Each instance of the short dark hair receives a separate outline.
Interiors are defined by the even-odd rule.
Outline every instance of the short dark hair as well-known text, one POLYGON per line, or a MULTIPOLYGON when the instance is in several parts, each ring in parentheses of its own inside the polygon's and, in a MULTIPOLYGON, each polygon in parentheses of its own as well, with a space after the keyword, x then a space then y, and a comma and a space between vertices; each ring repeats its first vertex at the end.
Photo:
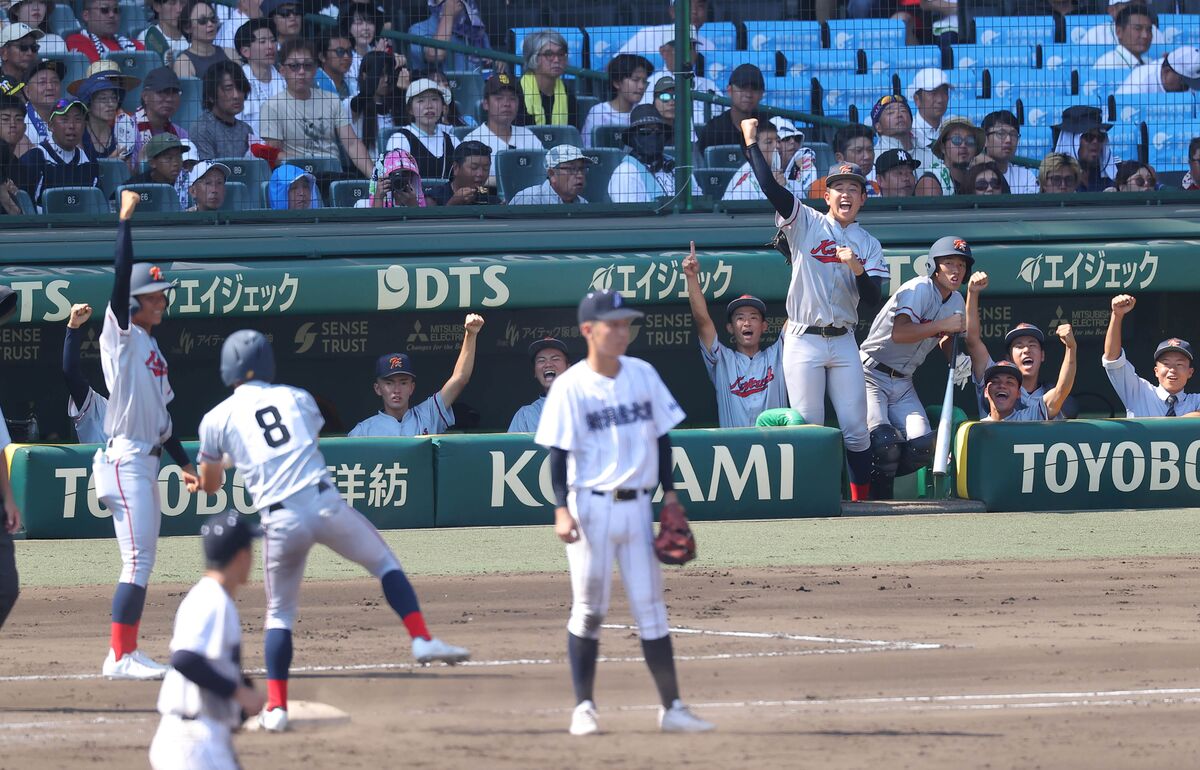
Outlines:
POLYGON ((203 80, 203 105, 205 110, 212 110, 224 76, 227 75, 231 77, 235 86, 247 97, 251 92, 251 86, 240 65, 230 60, 225 60, 211 65, 205 73, 203 80))
POLYGON ((318 58, 324 57, 329 48, 330 44, 333 40, 344 39, 350 41, 352 48, 354 42, 353 37, 349 34, 348 29, 344 30, 340 24, 339 26, 322 32, 316 42, 319 47, 318 58))
POLYGON ((488 145, 478 141, 472 140, 462 142, 455 148, 452 159, 454 165, 462 165, 468 157, 485 156, 490 158, 492 151, 488 145))
POLYGON ((875 132, 871 127, 861 124, 854 123, 839 127, 835 133, 833 144, 833 149, 835 153, 844 155, 851 141, 858 138, 868 138, 873 144, 875 137, 875 132))
POLYGON ((979 176, 988 171, 994 172, 999 179, 1002 194, 1010 194, 1011 190, 1009 185, 1003 174, 999 169, 998 165, 993 161, 989 161, 981 163, 975 164, 968 169, 966 177, 966 185, 968 189, 968 194, 974 194, 974 186, 979 176))
POLYGON ((191 12, 199 5, 206 5, 216 14, 215 8, 213 4, 210 0, 188 0, 181 13, 178 23, 181 32, 188 41, 192 40, 191 22, 191 12))
POLYGON ((1015 115, 1010 110, 997 110, 986 115, 983 120, 980 127, 986 133, 992 128, 998 125, 1004 125, 1020 129, 1020 123, 1015 115))
POLYGON ((1200 137, 1196 137, 1190 140, 1188 152, 1189 160, 1190 161, 1192 157, 1200 147, 1200 137))
POLYGON ((303 51, 308 53, 315 60, 317 56, 316 50, 313 42, 303 37, 299 37, 284 42, 279 51, 277 61, 280 65, 284 62, 292 55, 298 51, 303 51))
POLYGON ((234 38, 234 45, 239 57, 244 61, 249 61, 246 57, 241 54, 242 49, 250 46, 253 41, 255 32, 265 29, 271 32, 274 37, 275 33, 271 21, 267 18, 259 18, 247 21, 240 26, 236 32, 234 38))
POLYGON ((1144 168, 1149 172, 1153 184, 1157 186, 1157 175, 1153 167, 1148 164, 1132 160, 1117 163, 1114 181, 1114 186, 1119 187, 1127 183, 1130 178, 1144 168))
POLYGON ((609 78, 610 91, 615 97, 620 81, 632 77, 636 69, 644 69, 648 76, 654 73, 654 66, 648 59, 640 55, 626 53, 615 56, 608 64, 607 71, 609 78))
POLYGON ((1114 21, 1117 27, 1125 27, 1129 22, 1130 17, 1137 15, 1149 17, 1153 25, 1157 26, 1158 22, 1157 14, 1147 5, 1140 3, 1131 3, 1121 9, 1117 14, 1114 21))

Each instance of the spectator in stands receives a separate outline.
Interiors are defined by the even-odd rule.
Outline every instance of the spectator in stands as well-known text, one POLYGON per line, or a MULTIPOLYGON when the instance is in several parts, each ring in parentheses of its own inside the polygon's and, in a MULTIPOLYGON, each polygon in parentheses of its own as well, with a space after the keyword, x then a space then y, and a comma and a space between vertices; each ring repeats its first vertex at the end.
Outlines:
POLYGON ((296 166, 289 164, 282 164, 273 171, 268 186, 269 207, 274 210, 307 210, 321 207, 321 200, 315 177, 296 166))
POLYGON ((339 30, 327 35, 322 36, 323 47, 318 59, 320 66, 317 72, 315 82, 318 88, 336 94, 340 100, 347 100, 357 94, 357 83, 348 77, 354 54, 353 42, 347 30, 339 30))
POLYGON ((159 67, 147 73, 140 96, 141 105, 132 117, 123 114, 118 117, 117 128, 119 142, 126 143, 126 132, 133 134, 132 149, 128 158, 132 170, 136 172, 142 159, 141 150, 152 137, 161 133, 171 133, 182 139, 188 139, 188 132, 172 121, 180 106, 182 95, 182 85, 173 71, 166 67, 159 67))
POLYGON ((1131 160, 1118 163, 1113 187, 1106 189, 1105 192, 1144 192, 1158 190, 1157 176, 1154 170, 1150 165, 1131 160))
POLYGON ((452 87, 452 82, 444 72, 434 71, 428 74, 428 78, 449 91, 451 95, 451 101, 444 106, 441 122, 445 125, 452 127, 476 127, 478 123, 472 113, 462 111, 454 98, 452 87))
POLYGON ((879 193, 884 197, 910 197, 915 195, 917 180, 915 171, 922 164, 904 149, 892 149, 881 153, 875 161, 875 178, 879 188, 879 193))
POLYGON ((1157 16, 1145 5, 1138 3, 1130 3, 1122 8, 1115 17, 1115 34, 1118 42, 1113 49, 1099 58, 1093 66, 1098 69, 1131 69, 1147 63, 1144 58, 1151 46, 1152 36, 1157 24, 1157 16))
POLYGON ((303 14, 299 4, 290 0, 262 0, 260 7, 261 14, 271 21, 281 51, 284 44, 301 38, 303 14))
POLYGON ((312 43, 302 39, 294 39, 283 44, 279 55, 287 88, 268 98, 263 106, 260 118, 260 133, 268 145, 279 150, 279 160, 307 157, 339 159, 339 141, 356 169, 363 175, 369 177, 373 167, 365 148, 354 130, 346 111, 336 95, 314 88, 316 61, 312 43))
POLYGON ((765 93, 765 82, 761 71, 754 64, 744 63, 733 69, 726 92, 731 102, 731 108, 715 117, 699 131, 696 147, 697 153, 703 154, 707 147, 719 145, 742 144, 740 121, 750 118, 760 118, 757 111, 765 93))
POLYGON ((983 157, 993 162, 1004 178, 1012 194, 1032 194, 1038 191, 1036 174, 1031 170, 1011 162, 1016 155, 1020 137, 1020 125, 1015 115, 1009 110, 999 110, 986 115, 981 126, 984 136, 983 157))
POLYGON ((429 192, 427 199, 440 206, 479 205, 496 205, 502 202, 498 197, 490 192, 487 186, 491 173, 491 149, 486 145, 477 141, 464 141, 455 148, 449 181, 435 186, 429 192))
POLYGON ((562 78, 567 64, 568 44, 561 34, 553 30, 543 30, 524 37, 522 48, 522 55, 524 59, 524 73, 520 80, 522 99, 516 124, 521 125, 580 125, 576 96, 568 92, 562 78))
POLYGON ((68 86, 68 93, 78 96, 87 108, 87 118, 83 141, 83 146, 90 156, 97 160, 108 158, 125 160, 132 150, 131 138, 129 130, 124 131, 125 137, 119 137, 116 128, 118 117, 125 114, 119 109, 127 90, 140 84, 140 79, 111 72, 99 72, 68 86))
POLYGON ((803 198, 817 179, 815 152, 804 146, 804 134, 790 120, 776 115, 769 120, 776 127, 779 137, 779 145, 780 161, 784 171, 785 186, 798 198, 803 198))
MULTIPOLYGON (((927 34, 922 35, 926 42, 941 46, 959 43, 958 12, 958 0, 920 0, 919 6, 913 7, 914 11, 918 7, 925 17, 922 32, 927 34)), ((901 16, 909 16, 904 20, 907 27, 908 36, 910 40, 917 37, 917 21, 913 14, 901 12, 901 16)))
POLYGON ((406 102, 411 121, 390 137, 386 150, 405 150, 415 159, 422 178, 427 179, 448 179, 453 161, 453 151, 458 142, 449 126, 440 122, 445 108, 452 101, 449 89, 428 78, 422 78, 412 83, 407 90, 406 102))
POLYGON ((0 74, 8 75, 17 81, 23 81, 39 58, 40 42, 44 33, 23 23, 14 23, 0 28, 0 74))
MULTIPOLYGON (((675 133, 674 128, 676 108, 675 93, 675 80, 670 76, 660 78, 653 84, 653 94, 650 101, 669 126, 669 136, 674 137, 675 133)), ((695 129, 693 126, 691 140, 694 144, 697 138, 695 129)))
POLYGON ((216 158, 240 158, 249 156, 254 133, 249 125, 236 117, 243 111, 245 101, 250 91, 250 85, 241 67, 229 60, 215 63, 205 74, 203 86, 203 103, 205 110, 193 125, 190 138, 201 160, 210 160, 216 158))
POLYGON ((514 124, 522 97, 516 78, 506 73, 493 74, 486 82, 484 90, 485 123, 467 134, 464 141, 478 141, 488 146, 494 154, 506 150, 540 150, 543 146, 540 140, 527 128, 514 124))
MULTIPOLYGON (((778 128, 773 122, 762 120, 758 126, 757 138, 758 145, 777 182, 782 186, 787 187, 787 181, 784 176, 780 157, 778 128)), ((750 163, 746 161, 738 170, 730 180, 721 200, 763 200, 767 199, 754 173, 750 163)), ((792 192, 802 197, 803 193, 792 192)))
POLYGON ((1057 136, 1053 152, 1069 155, 1077 160, 1081 169, 1079 192, 1099 192, 1112 185, 1118 159, 1110 148, 1107 132, 1113 125, 1102 122, 1100 108, 1078 105, 1063 110, 1061 122, 1051 127, 1057 136))
MULTIPOLYGON (((15 180, 17 165, 16 160, 8 144, 0 139, 0 214, 9 215, 20 215, 22 212, 17 199, 19 188, 15 180)), ((4 99, 9 97, 1 97, 0 104, 2 105, 4 99)), ((0 106, 0 111, 4 108, 0 106)))
POLYGON ((380 158, 373 171, 369 197, 366 201, 357 202, 356 207, 386 208, 403 207, 424 207, 428 205, 424 194, 422 180, 416 161, 411 154, 403 150, 391 150, 380 158))
POLYGON ((944 71, 938 68, 926 68, 919 71, 914 77, 908 88, 910 101, 917 106, 917 114, 912 117, 912 128, 914 148, 930 148, 939 135, 943 118, 948 110, 951 87, 944 71))
MULTIPOLYGON (((1107 13, 1113 18, 1113 23, 1100 23, 1088 29, 1077 42, 1081 45, 1110 46, 1118 46, 1120 42, 1115 22, 1122 11, 1134 4, 1141 6, 1147 5, 1139 0, 1112 0, 1108 0, 1107 13)), ((1152 31, 1151 43, 1155 45, 1164 43, 1160 30, 1155 26, 1152 31)), ((1147 15, 1144 11, 1142 15, 1147 15)))
MULTIPOLYGON (((639 104, 632 112, 629 125, 620 135, 628 154, 615 169, 607 187, 610 199, 614 203, 647 203, 662 197, 671 197, 675 195, 675 160, 665 154, 665 148, 670 139, 670 128, 653 105, 639 104)), ((699 186, 695 184, 693 189, 699 190, 699 186)))
POLYGON ((974 191, 968 189, 968 172, 972 163, 984 145, 983 132, 968 119, 963 117, 952 117, 942 122, 938 136, 931 149, 935 157, 942 162, 949 172, 950 184, 946 185, 943 178, 943 194, 969 194, 974 191))
POLYGON ((891 149, 902 149, 911 152, 916 148, 913 131, 913 116, 907 98, 898 94, 889 94, 878 99, 871 109, 872 125, 877 136, 875 151, 877 155, 891 149))
POLYGON ((188 211, 206 212, 219 210, 224 206, 226 195, 226 182, 231 170, 222 163, 209 161, 201 161, 195 165, 189 174, 189 191, 195 203, 188 211))
POLYGON ((185 7, 181 22, 182 29, 189 42, 189 46, 177 56, 172 66, 175 73, 180 77, 194 77, 202 79, 209 68, 219 62, 224 62, 230 60, 223 49, 214 44, 219 27, 219 23, 214 6, 203 0, 190 0, 185 7))
POLYGON ((182 29, 183 10, 188 0, 147 0, 146 5, 150 10, 153 23, 137 36, 146 49, 158 53, 166 66, 171 66, 178 54, 188 48, 189 42, 182 29))
POLYGON ((15 0, 8 7, 7 13, 10 24, 22 23, 31 28, 41 31, 43 35, 39 42, 41 55, 56 55, 68 52, 63 38, 57 34, 53 33, 50 27, 50 18, 54 4, 53 0, 15 0))
MULTIPOLYGON (((431 16, 412 25, 408 30, 410 34, 487 49, 492 48, 479 8, 478 0, 429 0, 431 16)), ((411 44, 409 51, 410 61, 419 68, 429 71, 477 71, 485 67, 491 67, 505 71, 505 66, 477 56, 411 44)))
POLYGON ((259 18, 244 23, 235 35, 235 43, 239 56, 243 62, 242 69, 250 85, 250 95, 246 98, 240 118, 249 125, 256 135, 261 135, 259 120, 262 106, 269 97, 285 89, 285 80, 276 68, 275 63, 277 48, 275 34, 269 20, 259 18))
POLYGON ((972 165, 967 171, 964 186, 964 194, 971 195, 1006 195, 1011 194, 1011 189, 993 160, 972 165))
POLYGON ((1173 50, 1160 60, 1134 68, 1116 93, 1121 94, 1156 94, 1200 90, 1200 48, 1192 46, 1182 46, 1173 50))
POLYGON ((599 127, 611 125, 628 126, 632 110, 642 102, 647 89, 648 79, 653 70, 652 62, 641 56, 630 54, 619 54, 610 61, 607 68, 611 100, 596 104, 589 110, 582 129, 584 148, 594 147, 593 132, 599 127))
POLYGON ((1189 170, 1185 174, 1180 183, 1181 189, 1188 191, 1193 191, 1200 190, 1200 184, 1197 183, 1200 178, 1200 137, 1195 137, 1190 141, 1188 151, 1188 160, 1189 170))
POLYGON ((581 194, 586 182, 588 168, 593 162, 579 147, 563 144, 551 148, 546 154, 547 181, 537 186, 527 188, 519 192, 509 201, 509 205, 527 205, 568 204, 584 204, 588 202, 581 194))
POLYGON ((1045 157, 1040 165, 1038 179, 1041 192, 1051 194, 1062 194, 1075 192, 1079 189, 1082 171, 1078 162, 1070 155, 1059 153, 1050 153, 1045 157))
POLYGON ((835 132, 832 147, 836 161, 850 163, 868 171, 868 180, 874 178, 875 172, 874 168, 876 156, 875 139, 875 133, 870 127, 856 123, 840 126, 835 132))
POLYGON ((82 146, 86 114, 86 107, 75 97, 67 97, 59 100, 51 111, 49 118, 50 136, 21 157, 19 164, 19 186, 26 191, 34 202, 40 205, 42 193, 47 189, 59 187, 96 187, 99 183, 99 166, 86 152, 82 146))
POLYGON ((1136 300, 1132 295, 1122 294, 1112 298, 1110 318, 1105 337, 1102 364, 1109 379, 1126 409, 1128 418, 1194 416, 1200 408, 1200 394, 1185 393, 1185 387, 1194 374, 1194 358, 1191 346, 1187 341, 1172 337, 1159 343, 1154 354, 1154 374, 1157 386, 1139 377, 1125 355, 1122 344, 1122 329, 1124 316, 1135 308, 1136 300))
MULTIPOLYGON (((214 44, 222 48, 230 59, 237 60, 241 51, 241 47, 237 41, 237 34, 245 24, 253 20, 264 19, 260 0, 237 0, 236 6, 227 9, 227 15, 223 19, 214 44)), ((267 19, 267 29, 272 29, 272 38, 274 38, 274 32, 267 19)))
POLYGON ((350 100, 351 119, 355 132, 359 135, 371 156, 375 156, 379 150, 378 141, 380 136, 389 131, 397 124, 397 118, 403 119, 403 101, 396 89, 393 55, 383 51, 370 51, 363 59, 358 71, 358 94, 350 100))
MULTIPOLYGON (((650 77, 647 94, 643 98, 644 103, 651 99, 651 88, 656 98, 659 93, 658 82, 665 78, 673 78, 673 72, 677 70, 681 71, 694 70, 698 67, 699 44, 694 27, 692 31, 692 40, 691 59, 687 62, 680 61, 681 57, 676 51, 673 26, 669 35, 659 48, 662 63, 661 68, 650 77)), ((720 91, 714 81, 699 72, 692 78, 692 93, 708 93, 716 96, 720 91)), ((693 127, 703 126, 708 119, 709 104, 699 100, 693 100, 693 127)))
POLYGON ((389 41, 379 36, 380 20, 384 15, 384 9, 369 2, 351 1, 343 12, 347 26, 346 30, 352 39, 354 50, 351 66, 347 77, 357 82, 363 59, 372 51, 391 53, 391 45, 389 41))
POLYGON ((26 134, 32 145, 37 145, 50 137, 49 119, 62 94, 62 79, 66 68, 60 61, 44 59, 37 63, 27 77, 25 87, 21 90, 26 100, 26 134))
POLYGON ((68 50, 82 53, 92 62, 99 60, 105 54, 111 52, 127 52, 144 50, 144 45, 140 42, 130 39, 119 33, 121 8, 118 0, 83 0, 81 20, 83 27, 80 31, 69 36, 66 41, 68 50))
POLYGON ((144 154, 148 169, 131 177, 126 184, 163 184, 173 186, 180 195, 180 209, 186 208, 188 200, 187 195, 188 179, 183 167, 183 157, 189 146, 173 134, 163 133, 155 136, 146 145, 144 154), (184 179, 180 182, 181 174, 184 179))
POLYGON ((29 140, 25 132, 25 106, 21 100, 15 96, 0 94, 0 140, 6 144, 15 158, 21 157, 34 146, 29 140))

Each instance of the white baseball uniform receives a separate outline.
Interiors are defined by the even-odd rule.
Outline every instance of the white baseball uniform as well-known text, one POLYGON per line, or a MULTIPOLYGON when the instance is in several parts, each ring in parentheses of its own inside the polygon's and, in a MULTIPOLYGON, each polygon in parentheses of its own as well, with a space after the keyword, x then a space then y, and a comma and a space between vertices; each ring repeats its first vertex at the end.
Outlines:
POLYGON ((265 532, 263 541, 264 579, 268 602, 266 628, 292 629, 307 555, 315 543, 326 545, 345 558, 363 566, 377 579, 400 565, 373 525, 360 513, 345 503, 331 480, 324 457, 318 449, 317 438, 324 421, 312 396, 302 389, 253 381, 237 386, 234 393, 207 413, 200 424, 200 461, 219 464, 227 453, 244 478, 246 489, 261 515, 265 532))
MULTIPOLYGON (((1102 364, 1109 379, 1126 409, 1127 418, 1166 416, 1168 409, 1167 399, 1170 394, 1159 385, 1153 384, 1138 376, 1122 350, 1120 356, 1115 360, 1111 361, 1102 357, 1102 364)), ((1200 410, 1200 394, 1182 392, 1176 394, 1175 415, 1181 416, 1190 412, 1200 410)))
POLYGON ((576 363, 558 378, 550 391, 535 438, 538 444, 567 451, 568 508, 578 524, 579 540, 566 546, 574 600, 567 629, 577 637, 597 638, 610 602, 613 559, 619 564, 630 606, 641 637, 649 641, 667 636, 669 630, 660 567, 653 549, 652 496, 658 485, 658 440, 686 416, 651 365, 641 359, 621 356, 619 373, 613 379, 594 372, 586 360, 576 363))
POLYGON ((707 349, 701 339, 700 344, 705 367, 716 394, 719 426, 724 427, 754 427, 758 415, 767 409, 788 407, 787 392, 784 380, 782 359, 784 335, 781 334, 775 343, 750 357, 725 345, 715 338, 711 347, 707 349))
POLYGON ((108 409, 108 400, 90 387, 82 408, 76 408, 73 399, 69 397, 67 412, 73 423, 80 444, 107 443, 108 435, 105 430, 105 422, 108 409))
MULTIPOLYGON (((232 744, 232 730, 239 726, 241 709, 233 698, 222 698, 190 681, 174 668, 164 678, 157 704, 161 722, 150 747, 150 761, 154 770, 238 770, 239 766, 232 744)), ((182 650, 202 655, 217 674, 236 683, 242 682, 240 643, 241 639, 240 621, 235 603, 218 581, 206 575, 190 590, 178 608, 170 648, 173 653, 182 650)))
POLYGON ((93 465, 97 496, 111 512, 123 563, 120 581, 146 587, 154 564, 161 519, 161 508, 157 481, 162 445, 171 435, 172 425, 167 407, 174 395, 168 377, 168 367, 154 336, 131 321, 127 330, 121 328, 110 306, 106 305, 105 320, 100 338, 101 360, 106 384, 110 394, 104 428, 109 437, 106 447, 96 451, 93 465))
POLYGON ((867 394, 867 422, 869 431, 888 423, 895 427, 905 439, 914 439, 928 434, 931 430, 924 407, 913 386, 912 375, 939 342, 939 336, 930 337, 915 343, 897 343, 892 338, 896 316, 907 316, 915 324, 932 323, 965 311, 965 302, 960 292, 953 292, 945 300, 931 277, 916 277, 904 283, 887 301, 874 320, 869 333, 861 348, 861 356, 867 394))
POLYGON ((507 432, 512 433, 535 433, 546 402, 546 396, 542 395, 533 402, 520 408, 514 415, 507 432))
POLYGON ((398 437, 427 435, 444 433, 446 429, 454 424, 454 415, 452 410, 443 403, 439 392, 409 409, 402 419, 398 420, 382 411, 360 422, 349 432, 348 437, 398 437))
POLYGON ((837 247, 850 246, 869 277, 886 279, 889 274, 879 242, 856 222, 844 228, 830 215, 823 215, 796 199, 792 214, 786 219, 776 214, 776 225, 783 229, 791 248, 792 276, 786 302, 789 321, 784 335, 783 368, 791 407, 797 409, 809 424, 824 425, 826 388, 837 415, 848 451, 863 452, 870 448, 863 369, 853 332, 858 320, 859 293, 853 273, 836 256, 837 247), (808 328, 836 327, 848 330, 843 335, 829 337, 805 333, 808 328))

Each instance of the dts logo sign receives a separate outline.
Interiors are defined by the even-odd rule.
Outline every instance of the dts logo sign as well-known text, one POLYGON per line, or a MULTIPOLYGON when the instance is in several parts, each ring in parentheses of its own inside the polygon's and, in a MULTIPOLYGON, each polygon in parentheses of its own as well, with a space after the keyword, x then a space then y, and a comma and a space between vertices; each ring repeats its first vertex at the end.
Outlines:
POLYGON ((508 266, 487 266, 467 265, 442 268, 426 267, 405 268, 399 265, 391 265, 377 272, 377 310, 392 310, 401 308, 420 309, 440 309, 486 307, 501 307, 508 301, 510 293, 503 280, 508 266))

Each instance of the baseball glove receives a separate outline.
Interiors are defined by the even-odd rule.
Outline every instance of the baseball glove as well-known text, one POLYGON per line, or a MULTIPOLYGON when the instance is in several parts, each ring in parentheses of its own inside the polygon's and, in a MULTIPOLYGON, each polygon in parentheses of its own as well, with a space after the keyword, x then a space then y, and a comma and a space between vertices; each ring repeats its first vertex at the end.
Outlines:
POLYGON ((695 558, 697 549, 695 539, 682 506, 677 503, 663 504, 660 513, 660 523, 659 532, 654 542, 655 553, 661 563, 682 565, 695 558))

